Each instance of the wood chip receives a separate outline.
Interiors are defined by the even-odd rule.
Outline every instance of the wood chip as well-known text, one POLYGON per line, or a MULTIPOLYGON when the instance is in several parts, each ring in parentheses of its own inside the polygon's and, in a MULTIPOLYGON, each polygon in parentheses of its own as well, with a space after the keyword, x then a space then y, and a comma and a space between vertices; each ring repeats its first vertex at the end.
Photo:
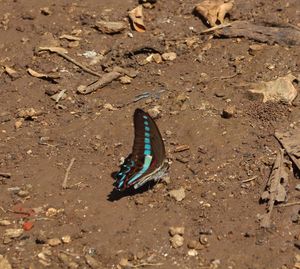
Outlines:
POLYGON ((277 154, 277 156, 273 166, 272 172, 267 183, 265 190, 261 196, 262 201, 268 201, 267 209, 267 213, 261 218, 260 226, 264 228, 270 228, 271 224, 271 214, 274 207, 275 202, 280 203, 286 201, 287 197, 287 193, 286 189, 288 185, 288 175, 285 170, 284 159, 284 151, 280 150, 277 154))
POLYGON ((95 28, 101 32, 107 34, 116 34, 122 32, 125 28, 126 30, 126 26, 125 22, 121 21, 117 22, 110 22, 101 20, 96 22, 95 28))
POLYGON ((283 133, 279 132, 275 132, 275 136, 285 149, 293 162, 298 168, 300 172, 300 128, 296 128, 298 129, 293 129, 289 131, 283 133))
POLYGON ((258 25, 245 21, 236 21, 222 27, 216 27, 216 35, 220 36, 229 37, 243 37, 260 42, 265 43, 272 45, 276 43, 280 45, 286 45, 291 46, 300 45, 300 31, 291 27, 274 27, 258 25))

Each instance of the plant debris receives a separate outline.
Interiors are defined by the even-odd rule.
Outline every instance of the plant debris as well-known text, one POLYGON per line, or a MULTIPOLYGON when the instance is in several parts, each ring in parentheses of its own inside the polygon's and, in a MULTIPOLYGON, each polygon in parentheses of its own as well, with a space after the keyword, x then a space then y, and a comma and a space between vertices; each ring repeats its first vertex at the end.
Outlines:
POLYGON ((287 197, 287 191, 286 189, 288 185, 288 175, 285 170, 284 159, 284 151, 280 150, 277 154, 277 156, 273 166, 272 171, 266 186, 265 190, 261 196, 261 201, 268 201, 267 208, 267 213, 263 215, 260 221, 260 226, 264 228, 271 228, 271 214, 275 203, 281 203, 286 201, 287 197))
POLYGON ((220 25, 207 30, 202 32, 203 33, 214 31, 217 36, 222 36, 231 38, 234 37, 243 37, 260 42, 265 43, 272 45, 276 43, 280 45, 296 46, 300 44, 300 31, 292 27, 283 26, 283 27, 257 25, 250 22, 244 21, 235 21, 226 25, 220 25))
POLYGON ((286 132, 275 132, 275 136, 285 149, 291 159, 296 166, 297 166, 299 171, 300 171, 300 129, 296 128, 286 132))
POLYGON ((139 5, 128 13, 130 19, 133 27, 137 32, 145 32, 146 30, 144 23, 143 8, 143 6, 141 5, 139 5))
POLYGON ((224 19, 227 13, 232 9, 234 2, 235 1, 215 0, 205 0, 200 3, 200 4, 196 5, 195 9, 196 13, 200 14, 203 18, 207 20, 207 23, 211 26, 215 26, 219 24, 223 24, 224 23, 224 19))

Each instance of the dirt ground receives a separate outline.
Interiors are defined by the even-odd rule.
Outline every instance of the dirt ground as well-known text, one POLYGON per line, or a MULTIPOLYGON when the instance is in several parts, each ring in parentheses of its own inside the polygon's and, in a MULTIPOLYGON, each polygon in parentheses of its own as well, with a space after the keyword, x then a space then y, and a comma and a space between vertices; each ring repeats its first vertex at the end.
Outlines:
MULTIPOLYGON (((16 268, 135 268, 144 266, 163 269, 176 268, 278 269, 299 268, 300 206, 276 207, 272 213, 272 226, 268 229, 260 228, 259 218, 266 212, 266 205, 259 202, 277 153, 281 147, 274 135, 275 130, 286 130, 300 125, 300 96, 291 105, 266 102, 249 94, 247 83, 272 80, 290 73, 297 77, 300 73, 300 46, 290 46, 262 44, 246 38, 224 38, 199 33, 209 27, 192 12, 198 1, 172 1, 160 0, 144 9, 146 30, 143 34, 132 30, 128 22, 128 11, 137 6, 139 2, 131 0, 41 1, 36 0, 18 1, 0 0, 0 59, 2 68, 0 73, 0 173, 10 173, 0 176, 0 255, 1 269, 16 268), (135 192, 118 192, 113 190, 113 179, 110 174, 117 170, 121 157, 126 157, 131 150, 134 134, 132 116, 136 108, 160 110, 156 121, 164 139, 168 157, 172 162, 167 179, 151 187, 147 186, 135 192), (68 52, 68 56, 102 75, 118 66, 139 72, 136 77, 113 81, 106 86, 90 94, 82 95, 77 92, 78 86, 93 83, 97 78, 58 54, 47 51, 39 52, 38 47, 64 47, 68 52), (101 33, 95 26, 98 20, 125 21, 126 29, 116 34, 101 33), (184 244, 177 248, 171 247, 169 227, 184 227, 184 244), (162 54, 166 52, 176 52, 176 59, 159 63, 145 61, 151 53, 162 54), (177 201, 168 195, 169 190, 185 189, 185 199, 177 201), (67 190, 61 186, 72 157, 76 159, 69 171, 67 190), (50 76, 39 79, 29 74, 27 68, 50 76), (50 97, 66 89, 64 96, 57 102, 50 97), (232 109, 232 118, 221 117, 223 110, 232 109), (252 54, 248 48, 253 44, 264 45, 252 54), (80 37, 79 41, 61 38, 64 34, 80 37), (98 53, 92 64, 86 53, 98 53), (187 145, 187 150, 177 153, 178 146, 187 145), (136 98, 145 92, 149 93, 147 98, 136 98), (189 249, 193 243, 197 245, 196 250, 189 249)), ((288 24, 300 27, 300 1, 236 0, 228 20, 248 20, 254 23, 288 24)), ((300 194, 294 187, 299 183, 296 171, 290 168, 288 202, 299 202, 300 194)))

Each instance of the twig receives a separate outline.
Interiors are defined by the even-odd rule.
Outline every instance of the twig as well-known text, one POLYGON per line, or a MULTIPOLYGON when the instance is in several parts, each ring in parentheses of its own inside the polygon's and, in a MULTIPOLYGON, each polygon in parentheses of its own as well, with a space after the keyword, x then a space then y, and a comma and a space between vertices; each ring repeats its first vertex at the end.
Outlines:
POLYGON ((6 178, 10 178, 11 176, 11 174, 9 173, 0 172, 0 176, 6 178))
POLYGON ((241 183, 246 183, 251 181, 257 178, 259 176, 254 176, 250 178, 242 181, 241 183))
POLYGON ((199 33, 201 34, 211 32, 216 30, 225 28, 231 26, 232 23, 227 23, 229 24, 223 24, 212 27, 201 32, 199 33))
POLYGON ((67 55, 63 52, 55 47, 41 47, 37 50, 42 51, 48 51, 53 52, 57 54, 67 60, 79 67, 84 71, 95 76, 100 77, 102 76, 98 73, 92 70, 78 62, 69 56, 67 55))
POLYGON ((296 201, 298 202, 293 202, 284 204, 276 205, 276 207, 287 207, 296 205, 300 205, 300 201, 296 201))
POLYGON ((134 265, 133 265, 129 267, 136 268, 147 266, 160 266, 164 264, 162 263, 140 263, 142 264, 134 265))
POLYGON ((215 80, 220 79, 220 80, 224 79, 228 79, 236 77, 238 74, 239 73, 235 73, 235 74, 227 76, 213 77, 212 76, 211 80, 215 80))
POLYGON ((119 72, 113 71, 103 75, 100 79, 87 86, 83 85, 80 85, 77 89, 78 92, 82 94, 88 94, 94 91, 107 85, 113 81, 113 80, 117 79, 123 75, 119 72))
POLYGON ((65 189, 67 188, 67 182, 70 170, 75 160, 75 158, 72 158, 68 167, 65 174, 64 180, 62 184, 62 188, 65 189))

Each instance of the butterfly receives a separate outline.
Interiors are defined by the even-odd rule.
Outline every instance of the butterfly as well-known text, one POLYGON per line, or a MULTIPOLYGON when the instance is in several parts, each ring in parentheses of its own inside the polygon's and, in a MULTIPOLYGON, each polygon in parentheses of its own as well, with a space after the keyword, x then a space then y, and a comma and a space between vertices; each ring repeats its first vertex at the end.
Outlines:
POLYGON ((169 167, 169 164, 166 158, 164 144, 159 129, 149 114, 140 109, 136 109, 134 113, 134 124, 135 136, 132 151, 124 161, 120 168, 120 171, 114 175, 115 180, 116 180, 114 184, 117 190, 122 191, 131 187, 137 189, 146 183, 146 182, 159 180, 167 171, 169 167))

